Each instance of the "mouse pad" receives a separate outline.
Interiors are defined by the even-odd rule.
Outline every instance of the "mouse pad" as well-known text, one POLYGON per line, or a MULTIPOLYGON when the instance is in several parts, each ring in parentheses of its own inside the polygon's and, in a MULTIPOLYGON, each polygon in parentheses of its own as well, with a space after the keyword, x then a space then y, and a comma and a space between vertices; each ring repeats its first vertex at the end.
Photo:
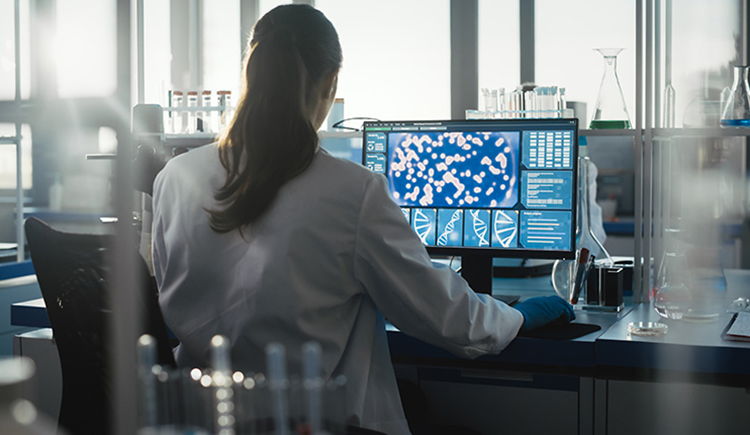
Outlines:
POLYGON ((556 323, 551 324, 535 330, 526 332, 519 332, 518 337, 535 338, 554 340, 568 340, 578 338, 599 330, 601 329, 601 326, 595 324, 573 323, 566 324, 556 323))

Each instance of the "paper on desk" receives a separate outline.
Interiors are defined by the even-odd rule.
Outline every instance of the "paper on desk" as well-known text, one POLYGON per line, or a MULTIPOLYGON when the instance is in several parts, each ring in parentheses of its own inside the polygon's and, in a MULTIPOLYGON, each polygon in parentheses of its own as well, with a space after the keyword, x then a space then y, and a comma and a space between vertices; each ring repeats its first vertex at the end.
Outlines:
POLYGON ((745 337, 750 338, 750 313, 746 312, 738 312, 736 318, 728 331, 727 329, 726 335, 731 336, 741 337, 745 337))

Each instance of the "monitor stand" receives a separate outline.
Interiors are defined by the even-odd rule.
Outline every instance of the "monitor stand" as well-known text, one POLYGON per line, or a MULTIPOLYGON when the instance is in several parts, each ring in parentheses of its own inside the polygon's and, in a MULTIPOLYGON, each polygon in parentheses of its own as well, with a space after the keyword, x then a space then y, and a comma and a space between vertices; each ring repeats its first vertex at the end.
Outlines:
POLYGON ((486 255, 462 255, 461 266, 461 275, 468 283, 473 290, 477 293, 492 294, 493 268, 493 257, 486 255))

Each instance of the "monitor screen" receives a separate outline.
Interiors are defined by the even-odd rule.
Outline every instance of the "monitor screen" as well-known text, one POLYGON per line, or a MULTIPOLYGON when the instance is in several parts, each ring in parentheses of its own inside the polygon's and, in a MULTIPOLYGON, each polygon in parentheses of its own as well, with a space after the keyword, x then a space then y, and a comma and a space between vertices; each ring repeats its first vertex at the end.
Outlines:
POLYGON ((574 258, 577 197, 577 119, 499 119, 481 120, 368 122, 364 125, 363 163, 371 170, 387 177, 392 198, 401 207, 405 218, 432 254, 459 255, 465 260, 473 256, 533 258, 574 258))

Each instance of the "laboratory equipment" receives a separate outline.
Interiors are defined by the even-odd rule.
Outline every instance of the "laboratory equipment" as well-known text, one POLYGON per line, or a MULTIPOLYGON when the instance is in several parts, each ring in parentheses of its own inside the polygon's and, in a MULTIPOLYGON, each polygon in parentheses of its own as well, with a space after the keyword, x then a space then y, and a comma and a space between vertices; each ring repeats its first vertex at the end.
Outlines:
POLYGON ((658 337, 666 335, 668 330, 668 326, 662 323, 654 322, 632 322, 628 324, 628 334, 633 335, 647 337, 658 337))
POLYGON ((189 110, 186 113, 187 122, 187 126, 186 131, 188 134, 197 132, 197 117, 198 97, 196 91, 189 91, 187 95, 187 106, 189 110))
MULTIPOLYGON (((579 249, 588 251, 595 257, 606 260, 609 264, 613 264, 612 258, 601 242, 596 236, 591 226, 591 195, 589 191, 589 170, 592 163, 588 155, 585 135, 579 138, 580 145, 579 150, 580 156, 578 160, 578 195, 575 245, 579 249)), ((574 260, 557 260, 553 266, 552 273, 553 287, 558 295, 568 300, 573 300, 572 294, 576 288, 575 279, 579 272, 579 257, 574 260)))
POLYGON ((187 113, 182 111, 181 109, 184 105, 184 96, 182 91, 173 91, 172 94, 172 124, 172 132, 178 134, 183 133, 186 125, 186 118, 187 113))
POLYGON ((565 115, 571 113, 566 110, 565 88, 554 86, 546 86, 527 85, 519 86, 511 92, 506 93, 505 88, 493 89, 481 88, 483 104, 483 110, 466 110, 466 119, 550 118, 573 117, 565 115))
POLYGON ((687 283, 687 274, 689 273, 684 252, 665 252, 657 277, 657 282, 656 291, 654 299, 654 309, 661 316, 665 318, 677 320, 682 319, 684 314, 689 310, 692 303, 692 295, 687 283))
POLYGON ((231 91, 225 90, 216 92, 219 100, 220 113, 219 120, 219 128, 223 130, 224 128, 228 127, 229 123, 230 123, 234 113, 234 108, 232 105, 232 98, 231 91))
POLYGON ((286 368, 286 351, 284 346, 279 343, 271 343, 266 346, 267 373, 268 371, 269 387, 271 392, 275 432, 278 435, 289 435, 289 428, 287 423, 289 419, 289 405, 287 396, 287 392, 289 385, 286 368))
POLYGON ((664 104, 662 126, 664 128, 675 128, 675 90, 671 83, 668 83, 665 88, 664 93, 664 104))
POLYGON ((722 108, 720 124, 725 127, 745 127, 750 126, 750 88, 748 84, 748 73, 750 66, 733 66, 734 77, 732 86, 722 108))
POLYGON ((212 102, 212 94, 210 90, 203 90, 201 96, 201 106, 204 110, 199 111, 196 116, 197 120, 197 131, 210 132, 217 130, 213 125, 213 116, 214 112, 211 110, 212 102))
POLYGON ((599 52, 603 57, 604 63, 604 71, 601 82, 590 127, 592 129, 629 129, 631 126, 625 101, 617 72, 617 57, 623 48, 600 48, 595 50, 599 52))
POLYGON ((461 256, 462 274, 476 292, 491 293, 492 257, 571 259, 575 257, 575 240, 577 192, 577 119, 495 119, 483 120, 368 122, 364 124, 364 141, 363 164, 375 172, 387 175, 391 195, 416 233, 432 254, 461 256))

